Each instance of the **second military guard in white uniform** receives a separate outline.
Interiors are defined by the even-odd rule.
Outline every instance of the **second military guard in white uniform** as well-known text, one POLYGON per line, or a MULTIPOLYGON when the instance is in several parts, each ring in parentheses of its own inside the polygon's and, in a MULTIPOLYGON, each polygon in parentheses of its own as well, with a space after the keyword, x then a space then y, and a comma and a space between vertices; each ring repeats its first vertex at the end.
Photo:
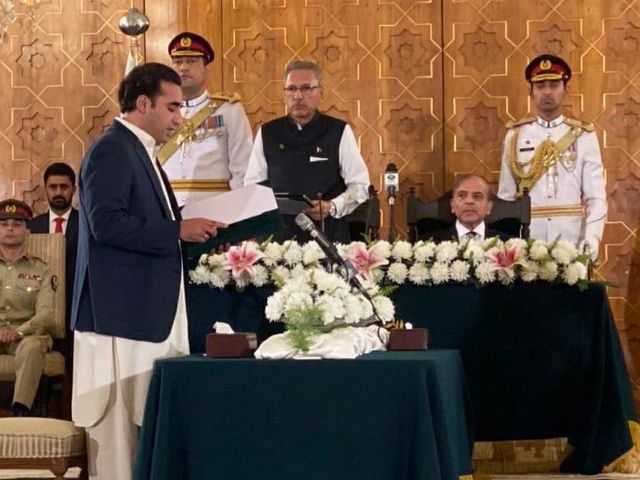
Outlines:
POLYGON ((243 186, 245 173, 252 146, 252 135, 250 125, 238 95, 220 93, 210 94, 205 87, 214 55, 213 47, 202 37, 190 32, 182 32, 170 42, 168 49, 173 67, 181 76, 184 101, 182 110, 185 120, 178 132, 158 151, 158 158, 170 180, 180 206, 216 193, 243 186))
POLYGON ((537 116, 521 120, 507 125, 508 130, 504 141, 498 195, 501 199, 512 200, 521 196, 526 188, 531 198, 532 210, 531 237, 551 242, 560 237, 573 243, 589 252, 592 258, 596 260, 607 214, 607 203, 602 161, 597 137, 592 124, 565 117, 561 114, 562 104, 567 91, 567 83, 571 77, 571 69, 562 58, 550 55, 541 55, 533 60, 526 68, 525 75, 531 86, 531 95, 537 109, 537 116))

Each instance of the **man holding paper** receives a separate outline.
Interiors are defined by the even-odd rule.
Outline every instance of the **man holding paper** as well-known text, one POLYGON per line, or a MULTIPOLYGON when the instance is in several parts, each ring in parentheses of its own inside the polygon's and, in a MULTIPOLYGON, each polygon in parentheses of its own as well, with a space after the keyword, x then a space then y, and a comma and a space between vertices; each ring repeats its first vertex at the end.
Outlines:
POLYGON ((89 474, 91 479, 130 480, 139 427, 142 421, 148 384, 154 361, 159 358, 183 355, 189 351, 181 241, 201 243, 216 235, 222 224, 205 218, 182 219, 170 185, 156 159, 157 146, 167 140, 182 123, 180 77, 170 67, 155 63, 149 63, 133 69, 121 83, 118 92, 121 115, 89 149, 81 166, 79 183, 80 217, 77 260, 71 326, 75 333, 75 344, 72 415, 75 423, 86 428, 89 474))
MULTIPOLYGON (((264 124, 257 133, 245 178, 245 185, 263 183, 269 186, 278 194, 302 199, 306 197, 309 207, 305 213, 324 226, 325 234, 334 241, 346 242, 350 241, 348 226, 344 218, 368 198, 369 175, 352 130, 346 122, 319 112, 318 108, 323 98, 321 70, 314 62, 296 61, 287 66, 284 76, 284 97, 288 114, 264 124)), ((295 215, 283 215, 284 229, 278 240, 295 237, 301 240, 309 239, 308 235, 297 227, 294 220, 295 215)))

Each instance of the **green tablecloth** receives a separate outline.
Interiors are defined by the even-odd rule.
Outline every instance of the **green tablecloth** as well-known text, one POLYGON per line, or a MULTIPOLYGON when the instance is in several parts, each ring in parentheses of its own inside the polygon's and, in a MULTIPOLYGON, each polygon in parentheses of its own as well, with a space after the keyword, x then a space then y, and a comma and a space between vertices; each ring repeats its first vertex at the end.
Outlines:
POLYGON ((459 352, 442 350, 429 352, 378 352, 353 360, 288 361, 226 360, 194 356, 157 362, 150 385, 135 472, 136 480, 236 479, 393 480, 411 479, 420 480, 454 479, 471 472, 471 437, 468 431, 465 383, 459 352))
MULTIPOLYGON (((604 288, 600 285, 592 285, 584 293, 574 287, 542 284, 517 284, 512 287, 494 286, 479 288, 457 285, 434 287, 403 286, 394 291, 393 298, 399 318, 431 329, 433 348, 459 349, 462 355, 473 406, 476 440, 534 439, 568 437, 575 450, 562 466, 565 471, 588 474, 596 473, 632 446, 627 422, 635 418, 628 377, 604 288)), ((227 321, 238 331, 264 331, 264 306, 271 289, 248 289, 243 293, 190 286, 188 296, 192 353, 204 351, 204 339, 215 320, 227 321)))

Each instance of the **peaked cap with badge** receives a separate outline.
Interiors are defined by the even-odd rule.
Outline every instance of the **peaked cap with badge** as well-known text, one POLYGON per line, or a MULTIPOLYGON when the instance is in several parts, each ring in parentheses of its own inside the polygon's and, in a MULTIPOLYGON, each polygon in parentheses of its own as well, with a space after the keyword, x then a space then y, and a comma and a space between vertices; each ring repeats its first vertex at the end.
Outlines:
POLYGON ((573 75, 570 67, 562 58, 548 54, 543 54, 533 59, 528 65, 525 70, 525 77, 530 83, 534 83, 549 80, 562 80, 567 83, 573 75))
POLYGON ((0 202, 0 219, 15 219, 28 221, 32 219, 33 215, 32 210, 27 203, 16 199, 8 199, 0 202))
POLYGON ((182 32, 174 37, 170 42, 168 46, 168 53, 172 58, 181 57, 203 57, 206 65, 214 60, 214 50, 206 39, 199 35, 191 32, 182 32))

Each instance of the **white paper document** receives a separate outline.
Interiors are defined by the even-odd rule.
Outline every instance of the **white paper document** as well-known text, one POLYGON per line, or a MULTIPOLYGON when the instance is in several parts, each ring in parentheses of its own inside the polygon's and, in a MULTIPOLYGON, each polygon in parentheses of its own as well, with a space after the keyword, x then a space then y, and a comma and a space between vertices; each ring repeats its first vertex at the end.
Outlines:
POLYGON ((202 217, 231 225, 232 224, 278 208, 272 189, 261 185, 249 185, 244 187, 188 203, 184 207, 181 212, 183 219, 202 217))

